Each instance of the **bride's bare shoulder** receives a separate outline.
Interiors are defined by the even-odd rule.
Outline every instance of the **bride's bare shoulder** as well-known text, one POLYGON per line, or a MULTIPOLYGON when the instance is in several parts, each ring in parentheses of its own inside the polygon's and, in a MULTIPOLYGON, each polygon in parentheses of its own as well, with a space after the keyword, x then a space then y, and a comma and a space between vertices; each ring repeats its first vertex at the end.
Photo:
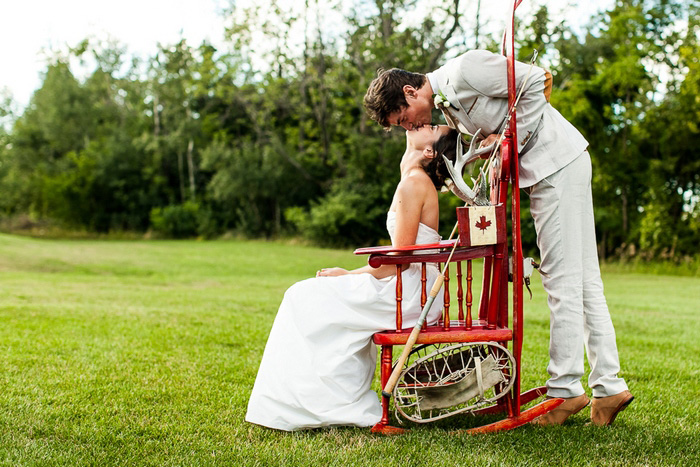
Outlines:
POLYGON ((397 193, 413 194, 428 193, 435 190, 434 186, 429 176, 423 170, 416 170, 402 178, 397 187, 397 193))

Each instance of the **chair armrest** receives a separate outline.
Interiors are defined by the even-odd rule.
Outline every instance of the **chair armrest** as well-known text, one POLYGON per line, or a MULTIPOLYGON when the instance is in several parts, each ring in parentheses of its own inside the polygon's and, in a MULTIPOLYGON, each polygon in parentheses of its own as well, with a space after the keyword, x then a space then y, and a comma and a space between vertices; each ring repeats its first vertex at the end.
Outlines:
POLYGON ((390 245, 391 246, 380 246, 359 248, 354 251, 354 254, 358 255, 371 254, 383 254, 396 253, 400 254, 402 253, 409 254, 423 250, 450 249, 454 246, 455 240, 443 240, 437 243, 427 244, 409 245, 398 247, 390 245))
MULTIPOLYGON (((384 264, 400 264, 423 263, 443 263, 448 260, 452 251, 451 247, 438 253, 432 253, 412 254, 415 250, 410 250, 403 252, 373 253, 369 252, 370 256, 367 263, 375 269, 384 264)), ((452 256, 451 262, 472 259, 483 258, 487 256, 493 256, 496 251, 496 245, 485 245, 473 247, 458 247, 452 256)), ((376 248, 394 248, 392 247, 375 247, 371 248, 360 248, 354 252, 363 255, 365 250, 373 250, 376 248), (360 249, 364 251, 361 254, 360 249)), ((419 245, 410 245, 412 247, 419 245)), ((435 247, 429 249, 434 250, 435 247)))

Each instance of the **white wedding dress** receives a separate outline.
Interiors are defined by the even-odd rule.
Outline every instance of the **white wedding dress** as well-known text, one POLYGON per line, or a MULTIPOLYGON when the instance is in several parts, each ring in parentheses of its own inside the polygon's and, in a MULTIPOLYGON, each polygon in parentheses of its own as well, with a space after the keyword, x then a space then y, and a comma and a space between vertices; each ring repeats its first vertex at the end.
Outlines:
MULTIPOLYGON (((365 427, 375 425, 381 419, 381 409, 378 394, 370 389, 376 366, 377 350, 371 336, 376 332, 395 328, 395 308, 396 276, 379 280, 368 274, 350 274, 341 276, 312 278, 296 283, 286 291, 269 336, 249 402, 245 421, 285 431, 342 425, 365 427)), ((403 272, 403 327, 413 327, 420 314, 421 272, 420 264, 414 264, 403 272)), ((420 223, 415 244, 435 243, 440 240, 438 232, 420 223)), ((427 317, 431 324, 439 318, 442 299, 441 293, 435 300, 435 305, 427 317)), ((427 289, 431 287, 439 272, 435 263, 427 266, 427 289)), ((388 212, 387 228, 392 238, 395 224, 395 212, 388 212)))

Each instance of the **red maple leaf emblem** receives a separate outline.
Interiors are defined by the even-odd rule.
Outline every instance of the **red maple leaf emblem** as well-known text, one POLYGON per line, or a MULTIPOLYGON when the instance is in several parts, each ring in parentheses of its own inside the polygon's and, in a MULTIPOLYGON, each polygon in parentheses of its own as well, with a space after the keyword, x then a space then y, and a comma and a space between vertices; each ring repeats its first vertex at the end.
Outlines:
POLYGON ((487 218, 483 215, 482 215, 479 220, 479 221, 475 223, 475 226, 481 230, 484 231, 491 225, 491 221, 486 219, 487 218))

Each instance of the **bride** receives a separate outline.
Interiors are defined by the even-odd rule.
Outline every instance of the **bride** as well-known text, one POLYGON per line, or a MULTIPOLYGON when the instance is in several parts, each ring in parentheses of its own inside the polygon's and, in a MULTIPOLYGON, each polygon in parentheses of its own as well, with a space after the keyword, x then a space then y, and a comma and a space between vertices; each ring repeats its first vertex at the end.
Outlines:
MULTIPOLYGON (((376 269, 368 266, 349 271, 337 267, 318 270, 316 277, 296 283, 286 291, 270 333, 249 402, 245 421, 286 431, 341 425, 365 427, 378 423, 382 415, 378 395, 370 389, 376 365, 377 350, 371 339, 374 332, 395 328, 395 265, 384 265, 376 269)), ((406 132, 407 146, 400 164, 401 177, 387 216, 387 228, 394 246, 434 243, 438 241, 438 198, 436 188, 441 188, 447 173, 441 155, 454 159, 457 133, 446 126, 425 126, 406 132)), ((403 270, 403 327, 413 327, 420 314, 420 265, 414 264, 403 270)), ((440 272, 434 263, 427 266, 427 284, 432 284, 440 272)), ((433 308, 427 318, 429 323, 435 322, 441 314, 438 306, 433 308)), ((442 303, 439 295, 434 302, 442 303)))

